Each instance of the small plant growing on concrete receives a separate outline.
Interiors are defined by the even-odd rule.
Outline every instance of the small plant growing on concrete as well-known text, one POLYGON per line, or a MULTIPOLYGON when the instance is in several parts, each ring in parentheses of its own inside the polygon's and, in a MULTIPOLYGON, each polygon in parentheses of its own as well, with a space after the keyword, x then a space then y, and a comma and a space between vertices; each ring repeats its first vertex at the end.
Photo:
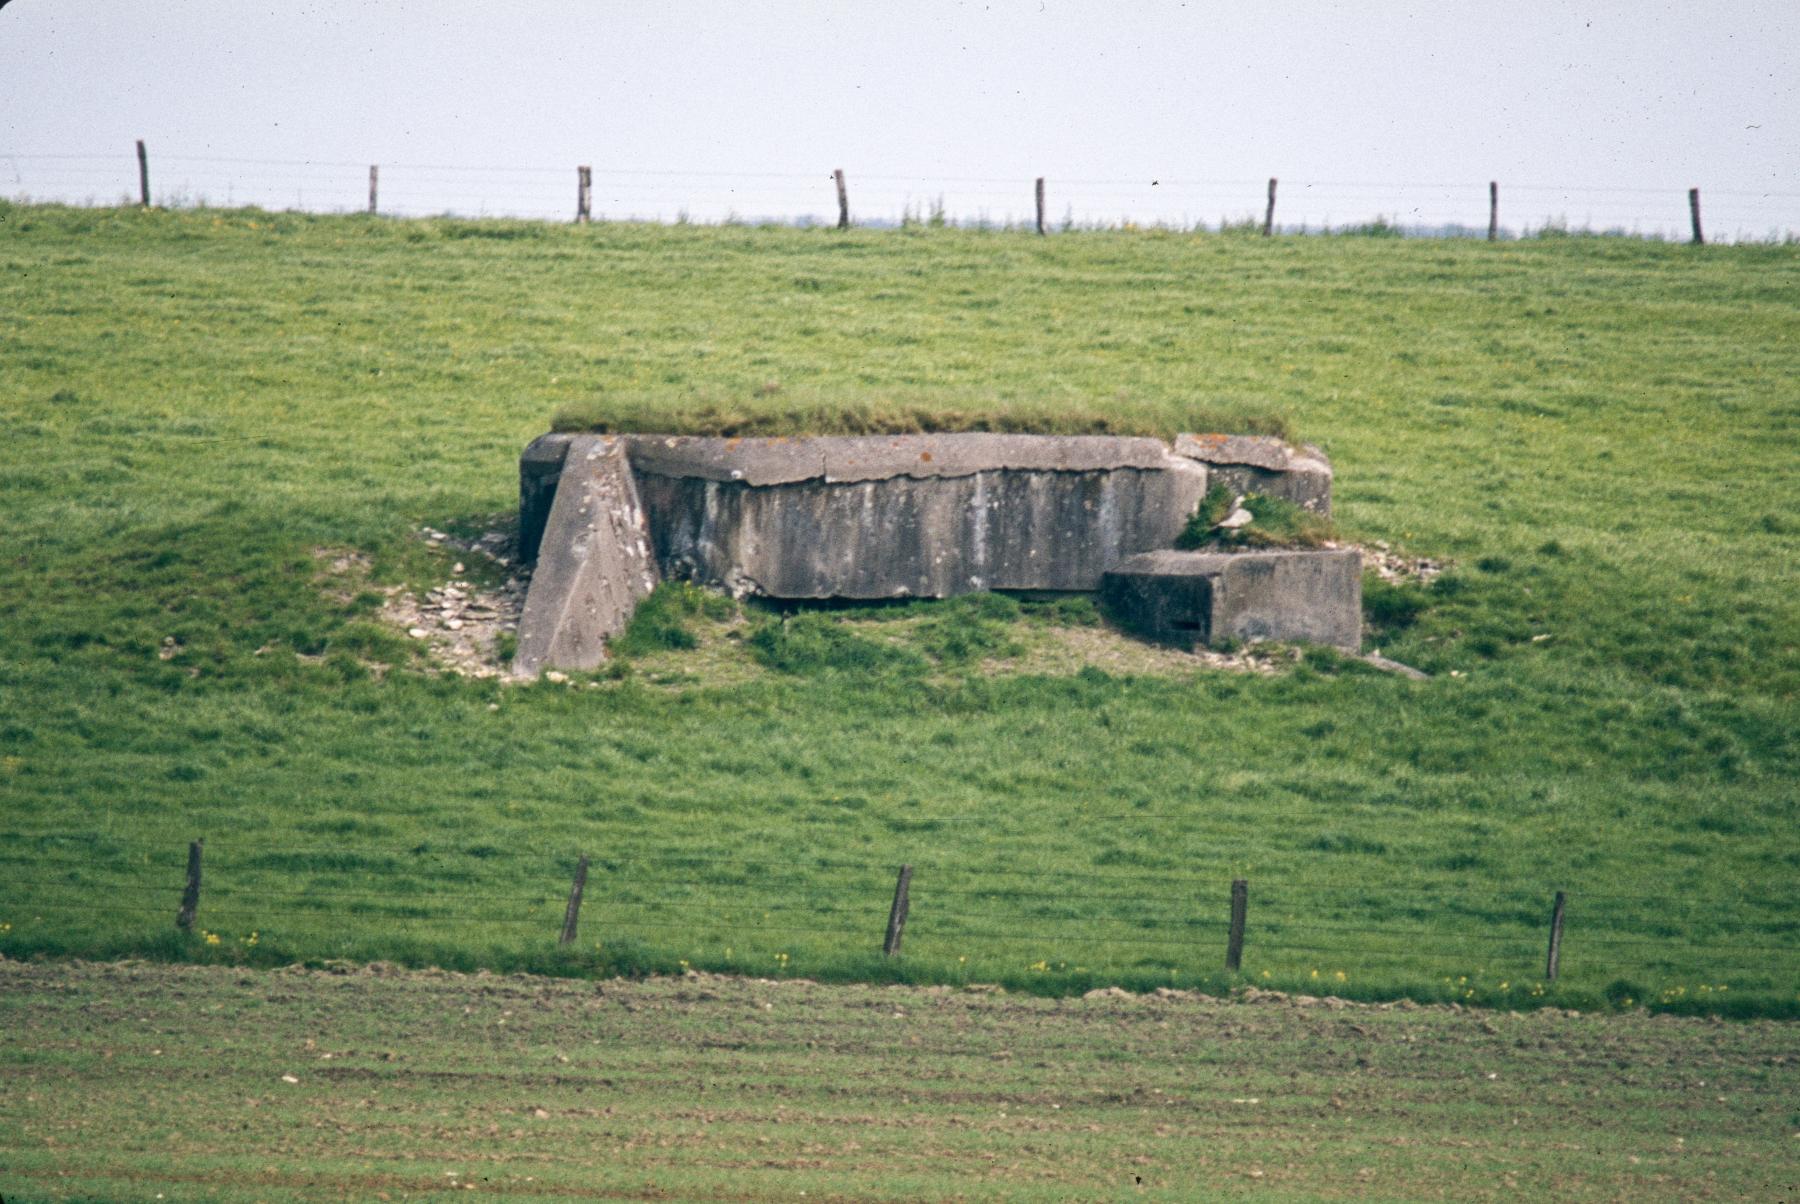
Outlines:
POLYGON ((1222 483, 1214 483, 1203 496, 1176 540, 1176 548, 1184 550, 1194 550, 1214 542, 1216 538, 1215 528, 1230 515, 1234 507, 1234 493, 1222 483))
POLYGON ((1252 523, 1227 533, 1226 542, 1232 546, 1255 547, 1314 548, 1325 545, 1335 533, 1330 521, 1288 500, 1260 494, 1246 495, 1242 505, 1252 516, 1252 523))
POLYGON ((1316 548, 1324 545, 1335 534, 1330 521, 1286 499, 1255 493, 1239 495, 1220 482, 1210 486, 1175 542, 1178 549, 1316 548))

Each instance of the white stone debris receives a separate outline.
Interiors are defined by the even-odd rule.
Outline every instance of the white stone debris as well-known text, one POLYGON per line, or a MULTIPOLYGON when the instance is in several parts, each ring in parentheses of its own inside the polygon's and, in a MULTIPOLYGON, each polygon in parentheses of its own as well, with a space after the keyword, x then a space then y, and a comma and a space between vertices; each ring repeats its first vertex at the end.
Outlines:
POLYGON ((1374 570, 1381 579, 1391 584, 1410 581, 1427 584, 1448 567, 1445 561, 1422 557, 1407 557, 1394 553, 1386 541, 1376 541, 1368 545, 1328 543, 1326 547, 1356 547, 1361 551, 1365 567, 1374 570))
POLYGON ((502 675, 509 668, 498 656, 497 642, 505 633, 516 632, 530 578, 529 567, 516 562, 514 534, 506 530, 495 530, 467 540, 425 527, 419 535, 436 546, 453 548, 471 558, 452 564, 452 579, 425 591, 423 598, 403 589, 390 590, 381 610, 381 618, 427 644, 435 660, 447 671, 468 677, 488 678, 502 675), (497 586, 479 586, 468 578, 471 562, 480 567, 482 562, 507 574, 497 586))
POLYGON ((1248 525, 1252 522, 1254 517, 1251 512, 1242 506, 1246 496, 1239 494, 1234 500, 1229 514, 1214 526, 1214 530, 1236 530, 1248 525))

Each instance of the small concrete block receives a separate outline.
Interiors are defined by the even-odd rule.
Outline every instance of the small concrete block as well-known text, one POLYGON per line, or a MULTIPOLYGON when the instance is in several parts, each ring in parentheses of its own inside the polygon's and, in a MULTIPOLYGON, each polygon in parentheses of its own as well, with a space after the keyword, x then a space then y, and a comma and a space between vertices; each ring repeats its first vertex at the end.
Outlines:
POLYGON ((1125 559, 1105 574, 1101 586, 1102 598, 1115 617, 1147 638, 1183 647, 1238 641, 1278 640, 1312 642, 1355 652, 1361 643, 1361 555, 1350 549, 1253 551, 1237 553, 1164 551, 1147 552, 1125 559))

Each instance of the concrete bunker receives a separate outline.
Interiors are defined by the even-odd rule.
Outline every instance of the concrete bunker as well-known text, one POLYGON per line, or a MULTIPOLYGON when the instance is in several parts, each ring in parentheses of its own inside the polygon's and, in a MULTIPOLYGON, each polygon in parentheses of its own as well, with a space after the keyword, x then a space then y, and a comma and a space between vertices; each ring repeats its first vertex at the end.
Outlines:
MULTIPOLYGON (((1166 554, 1211 483, 1277 496, 1329 516, 1332 469, 1322 452, 1264 436, 1180 435, 1170 444, 1156 438, 979 433, 765 438, 551 433, 530 443, 520 461, 520 550, 536 564, 521 620, 514 673, 531 677, 546 669, 592 670, 604 660, 606 641, 624 629, 638 603, 663 579, 682 579, 744 595, 789 599, 944 597, 978 590, 1103 592, 1118 605, 1144 609, 1143 634, 1177 643, 1233 638, 1314 639, 1353 649, 1360 638, 1360 576, 1342 571, 1202 572, 1198 588, 1191 564, 1134 563, 1127 588, 1108 584, 1110 572, 1145 554, 1166 554), (1208 627, 1158 627, 1154 616, 1174 613, 1158 593, 1173 590, 1189 613, 1195 588, 1206 590, 1208 627), (1229 617, 1215 633, 1211 617, 1220 606, 1229 617), (1304 598, 1288 596, 1302 580, 1304 598)), ((1285 557, 1346 556, 1354 553, 1290 553, 1285 557)))

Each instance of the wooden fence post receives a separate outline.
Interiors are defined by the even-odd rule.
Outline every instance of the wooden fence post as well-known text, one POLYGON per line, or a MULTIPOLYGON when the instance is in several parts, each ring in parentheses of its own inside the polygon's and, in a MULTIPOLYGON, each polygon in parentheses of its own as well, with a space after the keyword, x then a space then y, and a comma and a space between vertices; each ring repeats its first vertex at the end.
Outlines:
POLYGON ((889 917, 883 949, 884 957, 895 957, 901 950, 904 929, 909 909, 909 887, 912 870, 911 865, 903 865, 899 871, 894 897, 889 917))
POLYGON ((834 176, 839 212, 838 229, 847 230, 850 226, 850 220, 845 177, 843 169, 834 169, 834 176))
POLYGON ((575 219, 576 223, 587 223, 591 221, 591 166, 578 166, 578 188, 577 209, 575 219))
POLYGON ((1041 236, 1046 235, 1045 220, 1045 177, 1037 177, 1035 184, 1036 222, 1036 233, 1041 236))
POLYGON ((376 214, 378 209, 378 176, 379 170, 378 165, 371 165, 369 169, 368 190, 368 213, 372 215, 376 214))
POLYGON ((564 945, 572 944, 576 939, 579 915, 589 862, 585 855, 579 858, 565 912, 563 924, 558 943, 564 945))
POLYGON ((181 905, 176 918, 177 927, 184 932, 190 931, 196 918, 201 888, 203 837, 190 843, 187 863, 186 884, 181 905))
POLYGON ((1692 244, 1697 245, 1704 245, 1704 240, 1702 229, 1700 205, 1700 196, 1698 188, 1691 188, 1688 193, 1692 231, 1692 244))
POLYGON ((1240 971, 1247 915, 1247 879, 1234 879, 1231 886, 1231 901, 1230 924, 1226 957, 1226 970, 1233 972, 1240 971))
POLYGON ((1554 896, 1553 909, 1546 964, 1546 981, 1555 981, 1559 973, 1560 951, 1563 932, 1566 896, 1564 891, 1558 890, 1554 896))
POLYGON ((1498 186, 1497 181, 1490 181, 1490 214, 1487 239, 1491 242, 1497 241, 1498 225, 1498 186))
POLYGON ((138 161, 140 190, 140 203, 142 207, 150 207, 151 199, 147 160, 147 149, 144 141, 140 139, 136 141, 136 152, 138 161))
POLYGON ((1268 184, 1267 207, 1262 232, 1263 237, 1269 237, 1272 233, 1273 212, 1275 208, 1278 179, 1271 177, 1268 184))

